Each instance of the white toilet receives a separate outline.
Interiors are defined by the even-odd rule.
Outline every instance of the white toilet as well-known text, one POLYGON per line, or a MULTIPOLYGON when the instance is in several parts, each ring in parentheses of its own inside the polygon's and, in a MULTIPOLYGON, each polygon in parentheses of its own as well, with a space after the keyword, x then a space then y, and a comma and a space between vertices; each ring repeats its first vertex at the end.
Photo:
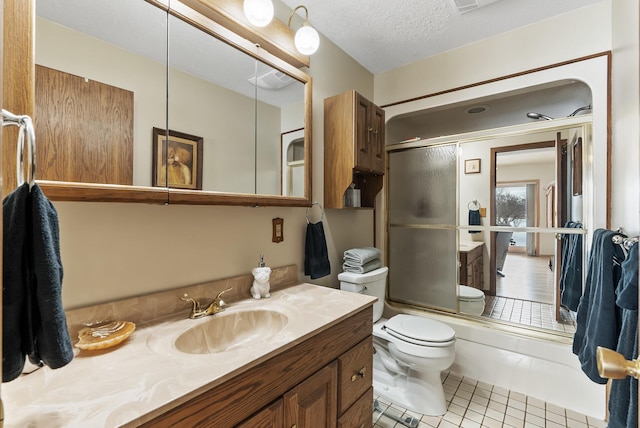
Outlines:
POLYGON ((440 375, 442 370, 449 368, 454 361, 455 349, 455 330, 443 323, 426 317, 404 314, 396 315, 388 319, 381 318, 384 306, 386 279, 389 268, 383 267, 364 274, 345 272, 339 274, 340 288, 347 291, 358 292, 379 297, 373 308, 374 363, 373 372, 374 391, 380 396, 407 409, 426 415, 437 416, 445 414, 447 410, 445 398, 440 375))
POLYGON ((485 295, 483 291, 476 288, 463 285, 459 285, 459 294, 458 298, 459 302, 459 309, 461 313, 470 314, 480 316, 484 313, 485 303, 485 295))

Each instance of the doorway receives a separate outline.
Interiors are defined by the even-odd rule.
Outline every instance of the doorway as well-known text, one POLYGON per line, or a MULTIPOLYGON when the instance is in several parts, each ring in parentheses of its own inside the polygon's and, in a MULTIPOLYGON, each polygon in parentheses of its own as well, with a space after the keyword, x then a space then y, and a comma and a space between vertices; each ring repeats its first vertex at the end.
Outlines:
POLYGON ((485 312, 487 316, 536 327, 547 328, 571 333, 575 331, 575 322, 570 312, 560 310, 555 261, 556 257, 556 241, 553 233, 531 232, 516 228, 538 228, 557 224, 557 213, 564 211, 562 198, 549 197, 549 189, 555 190, 563 181, 557 178, 556 141, 550 140, 517 145, 492 148, 491 183, 492 206, 495 214, 491 220, 493 226, 505 226, 517 229, 510 231, 498 231, 493 233, 491 252, 494 256, 496 265, 490 276, 490 296, 485 312))

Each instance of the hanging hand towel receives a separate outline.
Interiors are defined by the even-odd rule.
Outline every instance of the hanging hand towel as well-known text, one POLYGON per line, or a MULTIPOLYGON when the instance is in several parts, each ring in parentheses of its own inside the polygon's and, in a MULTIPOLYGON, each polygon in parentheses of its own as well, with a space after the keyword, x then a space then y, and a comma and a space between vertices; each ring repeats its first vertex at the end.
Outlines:
POLYGON ((33 267, 30 288, 32 292, 32 317, 31 321, 34 340, 34 346, 32 352, 28 355, 32 363, 37 364, 42 362, 53 369, 59 368, 69 363, 73 358, 73 350, 62 303, 62 292, 63 268, 60 257, 58 216, 55 208, 42 192, 36 183, 31 189, 31 223, 32 229, 31 240, 33 267))
POLYGON ((314 224, 308 222, 306 233, 305 248, 304 271, 305 275, 309 276, 313 279, 321 278, 330 274, 330 265, 322 221, 314 224))
MULTIPOLYGON (((468 222, 469 226, 476 225, 481 225, 481 220, 480 211, 478 210, 471 210, 470 208, 468 215, 468 222)), ((479 233, 482 231, 476 230, 469 230, 468 232, 471 234, 479 233)))
POLYGON ((27 286, 27 278, 25 252, 25 239, 27 227, 27 211, 29 199, 29 188, 27 182, 19 187, 6 197, 3 202, 3 287, 2 314, 3 326, 2 359, 3 363, 2 378, 3 382, 8 382, 18 377, 24 368, 26 352, 25 348, 29 340, 27 329, 27 321, 25 315, 25 290, 27 286))
MULTIPOLYGON (((582 235, 576 234, 564 234, 562 237, 563 244, 562 253, 562 265, 560 283, 559 285, 561 293, 561 303, 572 311, 576 311, 582 295, 582 243, 583 239, 582 235)), ((570 221, 566 223, 565 228, 582 228, 582 224, 570 221)))
POLYGON ((344 252, 344 261, 352 266, 357 265, 361 266, 369 262, 380 258, 381 254, 380 250, 374 247, 364 247, 362 248, 356 248, 350 249, 344 252))
POLYGON ((600 384, 607 384, 607 379, 600 377, 597 369, 596 348, 600 346, 610 349, 616 349, 620 325, 620 311, 615 302, 615 288, 621 274, 620 268, 615 266, 613 262, 614 256, 621 260, 625 258, 621 248, 612 242, 612 238, 618 233, 608 230, 598 229, 594 231, 584 292, 579 304, 576 319, 576 330, 573 343, 573 353, 577 355, 584 373, 593 381, 600 384))
MULTIPOLYGON (((634 360, 638 355, 638 343, 637 339, 638 331, 638 245, 636 242, 630 249, 625 260, 622 264, 622 277, 619 282, 616 292, 616 305, 622 309, 622 324, 616 351, 623 355, 627 360, 634 360)), ((612 379, 609 400, 609 420, 608 427, 615 428, 638 427, 638 380, 629 375, 624 379, 612 379)))

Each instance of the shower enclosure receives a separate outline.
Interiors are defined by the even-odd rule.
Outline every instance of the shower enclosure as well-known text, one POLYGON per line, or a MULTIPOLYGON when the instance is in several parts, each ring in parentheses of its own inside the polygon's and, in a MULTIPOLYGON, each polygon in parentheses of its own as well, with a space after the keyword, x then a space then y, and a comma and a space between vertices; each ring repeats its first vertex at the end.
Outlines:
POLYGON ((422 306, 428 306, 454 312, 458 311, 456 283, 458 266, 457 253, 457 158, 457 143, 398 151, 389 153, 389 235, 389 282, 394 285, 388 290, 391 300, 422 306))

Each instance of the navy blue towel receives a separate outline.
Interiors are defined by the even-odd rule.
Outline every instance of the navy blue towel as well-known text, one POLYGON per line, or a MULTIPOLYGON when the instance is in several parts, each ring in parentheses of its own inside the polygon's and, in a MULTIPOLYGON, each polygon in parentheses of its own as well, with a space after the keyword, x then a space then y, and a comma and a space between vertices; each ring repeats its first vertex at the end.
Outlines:
MULTIPOLYGON (((481 220, 480 211, 478 210, 469 210, 468 217, 468 223, 470 226, 475 225, 481 225, 481 220)), ((482 231, 474 230, 469 230, 470 235, 471 234, 479 233, 482 231)))
POLYGON ((610 349, 616 349, 621 323, 620 309, 616 305, 615 289, 621 274, 621 268, 613 263, 614 257, 620 260, 624 259, 624 254, 619 246, 613 243, 612 238, 618 233, 608 230, 598 229, 594 232, 584 293, 578 306, 576 320, 577 324, 573 342, 573 353, 577 355, 584 373, 593 381, 600 384, 605 384, 608 380, 600 377, 597 370, 596 353, 596 348, 600 346, 610 349))
POLYGON ((305 247, 304 273, 312 279, 320 278, 330 274, 330 265, 322 221, 314 224, 310 223, 307 224, 305 247))
MULTIPOLYGON (((632 360, 638 357, 638 343, 637 339, 638 331, 638 246, 637 243, 631 247, 626 259, 622 264, 622 277, 619 282, 616 292, 617 296, 616 303, 622 310, 622 324, 616 351, 623 355, 627 360, 632 360)), ((609 401, 609 428, 638 427, 638 380, 629 376, 624 379, 612 379, 609 401)))
POLYGON ((57 212, 35 183, 29 191, 28 184, 24 184, 7 196, 3 202, 3 365, 3 382, 10 381, 21 375, 27 355, 34 364, 45 364, 55 369, 64 366, 73 359, 73 351, 61 299, 62 269, 59 247, 59 234, 57 212))
POLYGON ((73 350, 62 303, 62 291, 63 269, 60 254, 58 217, 55 208, 36 184, 31 187, 32 253, 32 274, 29 287, 33 294, 31 303, 32 315, 31 323, 34 341, 34 347, 29 356, 32 363, 38 364, 42 362, 53 369, 59 368, 69 363, 73 358, 73 350))
MULTIPOLYGON (((562 264, 560 281, 561 303, 572 311, 576 311, 582 295, 582 274, 583 258, 582 254, 583 248, 583 236, 578 234, 564 234, 562 238, 563 243, 562 252, 562 264)), ((582 224, 577 222, 570 222, 565 225, 566 228, 582 228, 582 224)))
POLYGON ((27 223, 27 214, 29 199, 29 185, 25 183, 6 197, 3 202, 3 298, 2 303, 3 328, 2 357, 3 365, 2 378, 3 382, 8 382, 18 377, 23 370, 29 341, 25 308, 25 287, 28 274, 26 271, 25 250, 27 223))

